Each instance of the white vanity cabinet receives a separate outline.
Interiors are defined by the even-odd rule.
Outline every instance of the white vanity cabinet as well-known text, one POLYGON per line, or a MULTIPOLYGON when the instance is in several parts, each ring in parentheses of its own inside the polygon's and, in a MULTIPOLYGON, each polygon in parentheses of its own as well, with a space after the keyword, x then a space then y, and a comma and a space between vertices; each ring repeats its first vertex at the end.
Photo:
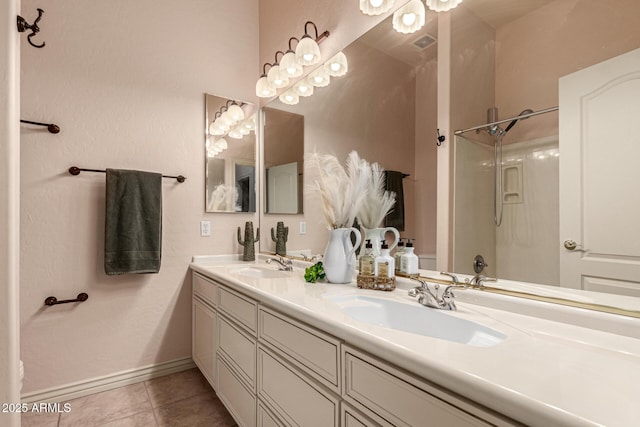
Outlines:
POLYGON ((295 312, 285 315, 273 306, 273 301, 264 304, 233 287, 205 279, 194 271, 194 333, 193 356, 198 366, 213 384, 218 396, 241 427, 294 426, 317 427, 428 426, 465 427, 472 426, 503 426, 518 425, 510 420, 396 367, 391 363, 372 356, 315 327, 305 324, 295 312))

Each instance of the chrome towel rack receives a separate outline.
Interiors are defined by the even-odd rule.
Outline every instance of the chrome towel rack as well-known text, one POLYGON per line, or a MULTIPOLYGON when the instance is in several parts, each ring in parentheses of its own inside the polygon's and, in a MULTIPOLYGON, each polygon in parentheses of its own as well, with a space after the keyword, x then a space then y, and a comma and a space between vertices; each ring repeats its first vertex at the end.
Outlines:
POLYGON ((44 301, 44 304, 48 306, 53 306, 53 305, 69 303, 76 302, 83 302, 87 300, 88 298, 88 294, 86 293, 79 293, 75 299, 61 300, 59 301, 56 297, 52 296, 47 297, 44 301))
MULTIPOLYGON (((68 172, 72 175, 79 175, 81 171, 96 172, 102 173, 106 173, 106 170, 94 169, 83 168, 79 168, 75 166, 73 166, 68 169, 68 172)), ((175 176, 162 175, 163 178, 169 178, 176 179, 178 183, 183 183, 186 179, 187 178, 181 175, 175 176)))

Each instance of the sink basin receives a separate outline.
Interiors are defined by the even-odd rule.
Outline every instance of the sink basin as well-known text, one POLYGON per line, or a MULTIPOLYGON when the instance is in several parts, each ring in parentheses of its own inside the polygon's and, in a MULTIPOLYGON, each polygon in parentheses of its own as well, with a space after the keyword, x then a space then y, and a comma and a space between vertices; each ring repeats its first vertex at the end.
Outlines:
POLYGON ((454 313, 425 307, 416 303, 412 305, 388 299, 357 295, 349 295, 328 298, 336 303, 345 314, 353 319, 382 327, 478 347, 490 347, 498 344, 506 339, 506 335, 500 332, 475 322, 456 317, 454 313))
POLYGON ((247 267, 242 267, 231 270, 231 273, 236 274, 247 277, 256 278, 282 278, 291 277, 292 272, 278 270, 273 268, 269 268, 254 266, 245 266, 247 267))

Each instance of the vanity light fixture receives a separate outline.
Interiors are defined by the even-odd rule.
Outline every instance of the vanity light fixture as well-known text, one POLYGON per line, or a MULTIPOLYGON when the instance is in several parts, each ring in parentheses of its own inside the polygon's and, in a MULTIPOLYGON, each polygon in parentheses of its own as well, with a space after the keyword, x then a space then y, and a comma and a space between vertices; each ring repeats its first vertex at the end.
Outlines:
MULTIPOLYGON (((421 0, 411 0, 406 5, 396 11, 393 15, 393 19, 392 24, 394 29, 399 32, 405 34, 413 33, 423 27, 425 23, 425 13, 426 15, 425 7, 421 0)), ((437 2, 441 0, 433 0, 437 2)))
POLYGON ((298 64, 296 59, 295 52, 291 46, 291 42, 294 40, 298 42, 300 41, 295 37, 290 37, 288 44, 288 49, 280 61, 280 69, 285 70, 289 77, 290 78, 300 77, 303 73, 303 69, 302 65, 298 64))
POLYGON ((285 87, 289 85, 289 75, 286 70, 281 67, 279 63, 277 58, 279 53, 284 56, 284 52, 278 50, 275 55, 275 61, 272 65, 268 72, 267 77, 268 81, 277 89, 285 87))
MULTIPOLYGON (((318 44, 325 38, 330 35, 329 31, 325 31, 318 35, 317 26, 311 21, 306 21, 304 28, 305 33, 300 40, 294 37, 290 38, 288 44, 289 49, 285 52, 277 51, 275 55, 275 61, 273 64, 265 63, 263 66, 263 72, 256 84, 256 96, 263 98, 270 98, 277 94, 277 89, 288 87, 290 83, 289 78, 300 77, 303 73, 303 66, 307 66, 314 65, 320 62, 321 56, 318 44), (309 34, 308 27, 310 24, 315 32, 315 39, 309 34), (295 51, 291 45, 293 39, 298 42, 295 51), (283 54, 278 62, 278 53, 283 54), (271 66, 267 74, 266 65, 271 66)), ((294 88, 298 96, 310 96, 313 92, 313 86, 309 87, 308 83, 303 83, 301 87, 297 83, 294 88)))
POLYGON ((396 0, 360 0, 359 3, 360 10, 367 15, 379 15, 388 11, 389 11, 394 4, 396 0))
POLYGON ((297 63, 303 66, 309 66, 314 65, 320 62, 321 56, 318 41, 319 40, 329 35, 328 31, 325 31, 322 35, 318 35, 317 26, 311 21, 306 21, 304 28, 305 33, 297 44, 295 52, 297 63), (313 26, 316 35, 315 39, 311 37, 307 30, 309 23, 313 26))
POLYGON ((268 63, 263 64, 263 72, 256 84, 256 96, 264 98, 273 97, 276 93, 276 89, 269 81, 267 76, 266 67, 267 65, 272 66, 268 63))
POLYGON ((460 4, 464 0, 426 0, 427 7, 432 10, 436 12, 445 12, 450 10, 454 8, 460 4))
POLYGON ((290 89, 279 96, 279 100, 283 103, 289 105, 295 105, 299 103, 299 96, 294 89, 290 89))
POLYGON ((348 70, 348 64, 346 56, 343 52, 339 52, 325 63, 325 67, 328 73, 331 77, 340 77, 346 74, 348 70))

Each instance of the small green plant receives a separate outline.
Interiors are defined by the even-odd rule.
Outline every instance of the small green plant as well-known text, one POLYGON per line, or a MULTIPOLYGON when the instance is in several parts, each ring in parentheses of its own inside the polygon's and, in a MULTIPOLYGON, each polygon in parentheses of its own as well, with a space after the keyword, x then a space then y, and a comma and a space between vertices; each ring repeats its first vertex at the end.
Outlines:
POLYGON ((304 276, 306 282, 315 283, 319 280, 325 280, 325 274, 322 262, 319 262, 305 269, 305 273, 304 276))

